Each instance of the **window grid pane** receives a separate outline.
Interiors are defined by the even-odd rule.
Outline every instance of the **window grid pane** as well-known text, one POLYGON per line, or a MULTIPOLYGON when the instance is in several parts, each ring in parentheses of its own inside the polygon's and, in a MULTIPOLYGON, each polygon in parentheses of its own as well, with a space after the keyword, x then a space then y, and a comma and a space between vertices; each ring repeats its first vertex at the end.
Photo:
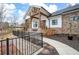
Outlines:
POLYGON ((37 27, 37 22, 33 22, 33 27, 37 27))
POLYGON ((52 25, 57 25, 57 20, 52 20, 52 25))

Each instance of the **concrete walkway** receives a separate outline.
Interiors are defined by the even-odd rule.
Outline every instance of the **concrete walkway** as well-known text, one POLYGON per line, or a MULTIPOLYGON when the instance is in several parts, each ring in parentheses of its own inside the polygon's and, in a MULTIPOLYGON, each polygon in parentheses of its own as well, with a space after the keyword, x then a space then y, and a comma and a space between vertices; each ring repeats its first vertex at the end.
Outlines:
POLYGON ((52 39, 46 38, 44 36, 43 41, 51 45, 52 46, 54 46, 60 55, 79 55, 79 52, 73 48, 63 43, 52 39))

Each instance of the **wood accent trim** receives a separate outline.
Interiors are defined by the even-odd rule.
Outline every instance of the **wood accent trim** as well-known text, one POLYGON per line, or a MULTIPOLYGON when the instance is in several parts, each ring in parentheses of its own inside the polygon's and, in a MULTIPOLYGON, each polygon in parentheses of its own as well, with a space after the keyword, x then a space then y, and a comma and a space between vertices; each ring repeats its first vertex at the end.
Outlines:
POLYGON ((31 16, 30 21, 30 25, 29 23, 31 29, 32 27, 32 20, 33 18, 31 16))
MULTIPOLYGON (((46 16, 47 18, 48 16, 41 12, 40 11, 40 14, 46 16)), ((39 13, 33 15, 30 17, 34 17, 34 16, 39 14, 39 13)))
POLYGON ((32 17, 35 17, 33 16, 40 14, 38 13, 37 13, 33 15, 29 15, 32 17))
POLYGON ((41 12, 39 12, 39 22, 40 20, 39 26, 41 29, 41 12))
POLYGON ((33 18, 40 19, 37 17, 32 16, 32 20, 33 18))
POLYGON ((47 17, 48 17, 48 16, 41 12, 39 13, 43 15, 47 17))

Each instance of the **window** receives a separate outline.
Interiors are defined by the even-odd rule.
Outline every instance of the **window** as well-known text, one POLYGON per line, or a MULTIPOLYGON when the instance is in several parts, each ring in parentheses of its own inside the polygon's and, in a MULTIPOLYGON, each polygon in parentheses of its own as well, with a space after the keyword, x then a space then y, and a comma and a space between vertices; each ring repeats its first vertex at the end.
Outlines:
POLYGON ((79 16, 72 16, 71 15, 70 20, 75 21, 79 20, 79 16))
POLYGON ((38 22, 37 21, 33 21, 32 24, 32 28, 37 29, 38 27, 38 22))
POLYGON ((33 22, 33 27, 37 27, 37 22, 33 22))
POLYGON ((79 20, 79 16, 75 16, 75 20, 79 20))
POLYGON ((56 20, 52 20, 52 25, 57 25, 57 20, 55 19, 56 20))
POLYGON ((71 21, 75 20, 75 16, 70 16, 70 20, 73 20, 71 21))

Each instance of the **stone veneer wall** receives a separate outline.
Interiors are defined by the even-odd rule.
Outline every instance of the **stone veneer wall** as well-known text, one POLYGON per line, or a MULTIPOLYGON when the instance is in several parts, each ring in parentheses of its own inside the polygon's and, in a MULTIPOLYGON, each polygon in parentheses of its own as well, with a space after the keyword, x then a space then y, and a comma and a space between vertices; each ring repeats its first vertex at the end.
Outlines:
POLYGON ((72 21, 71 22, 70 17, 74 15, 77 16, 79 16, 79 12, 75 12, 71 13, 62 15, 63 23, 62 27, 63 25, 63 33, 66 34, 79 34, 79 21, 72 21), (72 25, 70 29, 70 22, 72 25), (71 33, 70 31, 71 29, 71 33))

